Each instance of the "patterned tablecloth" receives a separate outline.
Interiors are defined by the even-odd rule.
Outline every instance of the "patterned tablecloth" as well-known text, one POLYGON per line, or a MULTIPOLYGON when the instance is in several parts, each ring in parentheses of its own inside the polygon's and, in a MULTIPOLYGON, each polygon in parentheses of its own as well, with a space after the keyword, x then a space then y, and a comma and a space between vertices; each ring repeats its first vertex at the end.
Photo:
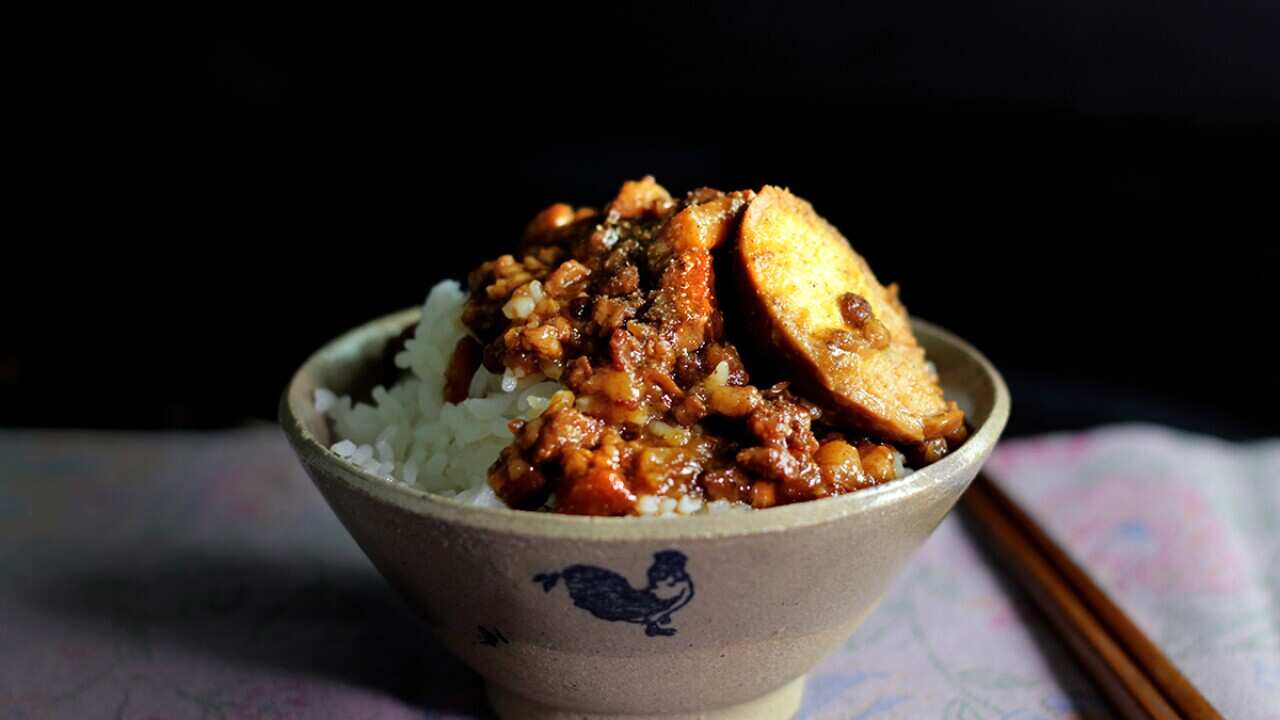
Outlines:
MULTIPOLYGON (((0 718, 489 718, 478 678, 442 651, 374 572, 305 477, 277 428, 264 427, 214 434, 131 434, 0 431, 0 718)), ((993 476, 1031 508, 1229 718, 1280 718, 1280 440, 1241 446, 1151 427, 1123 427, 1004 443, 988 467, 993 476)), ((810 675, 802 718, 1055 718, 1106 715, 1105 706, 1033 611, 972 543, 962 517, 953 514, 937 531, 863 627, 810 675)))

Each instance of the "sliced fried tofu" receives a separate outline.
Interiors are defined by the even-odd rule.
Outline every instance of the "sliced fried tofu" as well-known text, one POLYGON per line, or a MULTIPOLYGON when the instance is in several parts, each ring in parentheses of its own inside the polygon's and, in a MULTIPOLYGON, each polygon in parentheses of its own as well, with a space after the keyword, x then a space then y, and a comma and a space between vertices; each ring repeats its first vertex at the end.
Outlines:
POLYGON ((649 310, 650 317, 659 321, 664 333, 671 339, 673 351, 678 355, 695 349, 704 343, 707 326, 715 309, 713 268, 711 250, 731 239, 744 206, 751 196, 749 191, 724 195, 684 208, 668 222, 648 250, 652 267, 661 269, 660 290, 649 310))
POLYGON ((807 202, 784 189, 766 186, 748 205, 741 222, 735 260, 741 275, 740 285, 755 341, 780 356, 797 387, 839 421, 903 444, 923 441, 925 419, 947 411, 942 391, 910 329, 908 317, 895 295, 878 282, 865 260, 855 252, 838 230, 821 218, 807 202))

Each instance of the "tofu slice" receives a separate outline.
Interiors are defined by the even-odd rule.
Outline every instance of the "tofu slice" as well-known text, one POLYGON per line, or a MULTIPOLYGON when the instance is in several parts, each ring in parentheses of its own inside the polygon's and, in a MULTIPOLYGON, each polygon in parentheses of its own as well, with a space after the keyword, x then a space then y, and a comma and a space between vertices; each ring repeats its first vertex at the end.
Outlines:
POLYGON ((847 424, 901 444, 920 443, 924 438, 924 420, 947 410, 942 391, 910 329, 908 317, 897 296, 879 283, 864 259, 856 253, 839 231, 820 217, 806 201, 781 188, 765 186, 748 205, 741 222, 735 260, 741 275, 739 285, 755 340, 780 358, 796 387, 834 417, 835 424, 847 424))

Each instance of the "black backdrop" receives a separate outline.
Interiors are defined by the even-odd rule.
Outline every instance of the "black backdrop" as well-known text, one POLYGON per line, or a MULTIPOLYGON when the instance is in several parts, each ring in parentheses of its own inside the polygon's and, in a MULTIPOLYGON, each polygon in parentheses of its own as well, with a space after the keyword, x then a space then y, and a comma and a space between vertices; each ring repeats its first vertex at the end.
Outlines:
MULTIPOLYGON (((289 372, 320 342, 370 317, 419 302, 430 285, 502 250, 533 212, 552 201, 601 204, 623 179, 652 173, 671 190, 789 185, 842 229, 884 280, 900 282, 908 308, 973 340, 1006 373, 1015 394, 1014 433, 1131 419, 1160 421, 1235 437, 1274 432, 1280 377, 1268 350, 1275 323, 1277 161, 1280 157, 1280 9, 1256 0, 1237 4, 993 3, 979 8, 920 3, 808 9, 792 4, 615 5, 587 10, 477 6, 412 18, 204 17, 191 32, 70 60, 88 109, 59 128, 78 148, 43 178, 56 197, 32 241, 42 293, 10 295, 9 330, 0 341, 0 423, 12 425, 209 428, 269 417, 289 372)), ((33 276, 12 261, 6 295, 33 276)))

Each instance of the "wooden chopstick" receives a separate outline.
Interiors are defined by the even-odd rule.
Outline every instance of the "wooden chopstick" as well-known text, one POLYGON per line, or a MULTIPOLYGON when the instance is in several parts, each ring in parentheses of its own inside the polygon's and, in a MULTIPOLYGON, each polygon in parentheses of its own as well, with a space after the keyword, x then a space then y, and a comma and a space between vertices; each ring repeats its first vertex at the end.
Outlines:
POLYGON ((1125 614, 1012 499, 981 474, 962 498, 962 505, 983 532, 990 545, 1048 619, 1054 629, 1124 718, 1221 719, 1220 714, 1125 614))

